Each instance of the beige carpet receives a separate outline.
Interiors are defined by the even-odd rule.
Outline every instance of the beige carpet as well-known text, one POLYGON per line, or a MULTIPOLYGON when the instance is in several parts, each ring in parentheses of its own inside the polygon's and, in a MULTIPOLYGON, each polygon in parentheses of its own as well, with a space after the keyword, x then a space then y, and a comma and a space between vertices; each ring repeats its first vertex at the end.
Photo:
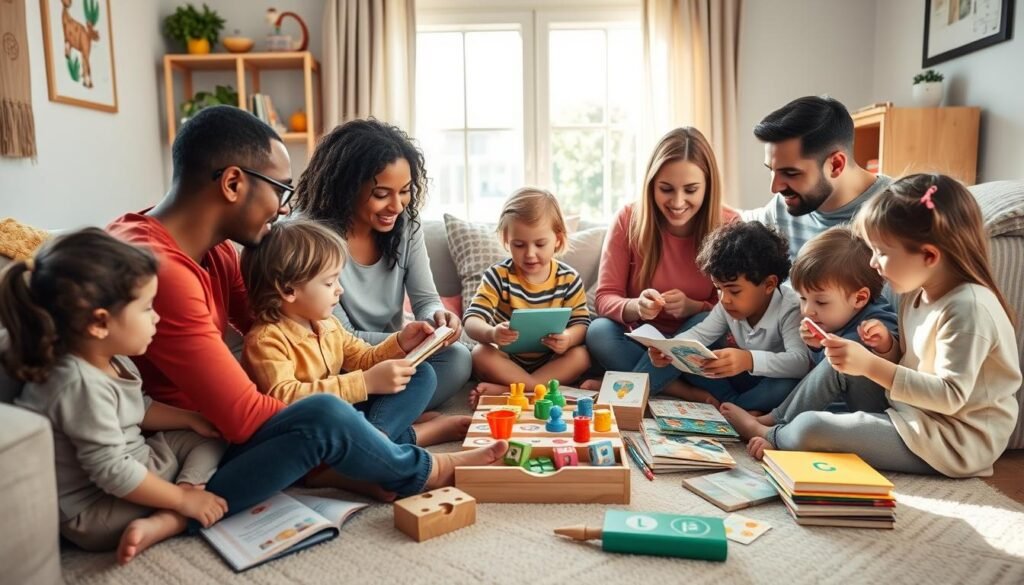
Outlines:
MULTIPOLYGON (((730 542, 726 563, 608 554, 594 546, 565 541, 551 535, 551 528, 583 522, 600 524, 602 505, 479 505, 476 525, 418 545, 393 528, 391 506, 375 505, 350 520, 340 538, 236 576, 200 538, 178 538, 156 546, 125 568, 112 565, 112 555, 95 555, 67 549, 62 561, 67 583, 122 583, 126 585, 177 583, 193 585, 230 582, 277 583, 527 583, 534 585, 564 583, 596 584, 621 582, 654 584, 683 582, 720 585, 740 583, 1024 583, 1024 508, 979 480, 952 480, 889 474, 898 489, 898 527, 892 531, 800 527, 791 520, 781 503, 774 502, 739 512, 770 524, 774 527, 750 546, 730 542)), ((681 474, 663 475, 650 482, 634 470, 631 509, 715 516, 726 514, 680 486, 681 474)), ((738 446, 732 450, 743 465, 754 466, 738 446)), ((320 490, 323 496, 342 493, 320 490)))

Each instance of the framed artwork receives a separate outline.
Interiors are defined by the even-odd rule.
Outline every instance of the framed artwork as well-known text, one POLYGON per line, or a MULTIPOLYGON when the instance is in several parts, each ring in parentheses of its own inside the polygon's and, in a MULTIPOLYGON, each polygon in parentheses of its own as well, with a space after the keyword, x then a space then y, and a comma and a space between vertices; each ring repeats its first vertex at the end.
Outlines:
POLYGON ((1015 0, 926 0, 922 67, 928 67, 1010 39, 1012 35, 1013 7, 1015 0))
POLYGON ((40 0, 41 16, 49 94, 51 101, 79 106, 113 113, 118 111, 110 7, 110 0, 40 0))

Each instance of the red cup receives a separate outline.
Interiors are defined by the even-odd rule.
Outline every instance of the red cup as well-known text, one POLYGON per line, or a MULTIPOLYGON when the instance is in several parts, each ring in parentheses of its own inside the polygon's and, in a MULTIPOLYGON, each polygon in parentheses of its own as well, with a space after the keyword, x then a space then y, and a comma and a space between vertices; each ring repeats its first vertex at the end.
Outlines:
POLYGON ((590 441, 591 435, 591 418, 584 416, 578 416, 574 418, 574 442, 581 443, 586 443, 590 441))
POLYGON ((511 437, 513 427, 517 414, 509 410, 492 410, 486 416, 491 435, 494 439, 507 439, 511 437))

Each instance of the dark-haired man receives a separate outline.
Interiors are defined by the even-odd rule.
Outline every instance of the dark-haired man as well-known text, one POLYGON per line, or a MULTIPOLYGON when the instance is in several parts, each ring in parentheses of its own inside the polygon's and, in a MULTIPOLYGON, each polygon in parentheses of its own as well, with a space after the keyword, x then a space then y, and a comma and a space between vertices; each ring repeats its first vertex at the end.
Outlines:
POLYGON ((790 255, 792 260, 806 241, 833 226, 850 222, 862 204, 884 190, 893 180, 885 175, 875 175, 859 166, 853 156, 854 127, 852 118, 844 105, 831 97, 806 96, 796 99, 766 116, 754 129, 755 136, 765 144, 765 165, 771 172, 771 191, 777 195, 764 207, 741 212, 745 221, 757 220, 776 227, 789 239, 790 255))

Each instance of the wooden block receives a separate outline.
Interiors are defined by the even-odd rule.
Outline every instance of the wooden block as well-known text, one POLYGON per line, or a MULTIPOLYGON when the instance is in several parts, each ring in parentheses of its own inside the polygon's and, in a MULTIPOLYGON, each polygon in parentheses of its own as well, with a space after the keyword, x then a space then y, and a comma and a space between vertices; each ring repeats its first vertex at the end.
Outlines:
POLYGON ((599 395, 595 402, 595 406, 611 406, 618 428, 624 430, 639 431, 643 414, 646 408, 649 396, 649 376, 645 373, 608 371, 605 375, 599 395))
POLYGON ((473 524, 476 518, 476 499, 455 487, 445 487, 399 500, 394 503, 394 517, 395 527, 418 542, 424 541, 473 524))
POLYGON ((553 458, 555 467, 559 469, 568 466, 578 466, 578 455, 576 449, 572 447, 557 447, 553 449, 553 458))
POLYGON ((518 441, 509 441, 508 448, 503 458, 505 464, 515 466, 525 466, 530 457, 532 446, 528 444, 518 441))

